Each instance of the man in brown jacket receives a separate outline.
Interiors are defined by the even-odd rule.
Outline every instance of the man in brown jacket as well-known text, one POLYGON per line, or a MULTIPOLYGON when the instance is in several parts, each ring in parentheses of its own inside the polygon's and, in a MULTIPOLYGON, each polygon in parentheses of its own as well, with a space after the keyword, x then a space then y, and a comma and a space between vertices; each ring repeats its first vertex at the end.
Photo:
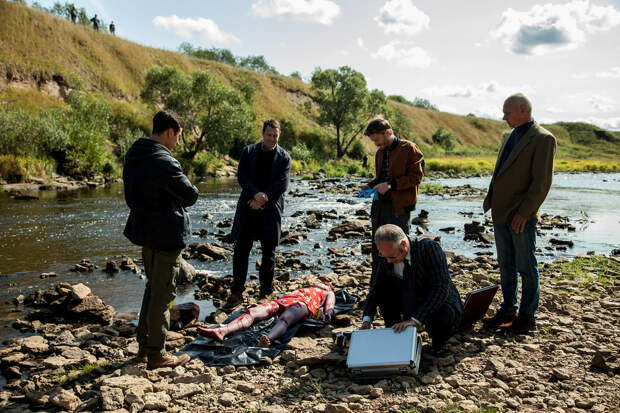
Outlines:
POLYGON ((416 207, 418 187, 423 177, 423 155, 417 145, 409 141, 396 137, 389 122, 381 117, 377 117, 369 122, 364 133, 379 148, 375 155, 376 174, 373 180, 362 188, 366 189, 371 188, 376 189, 379 195, 377 199, 373 201, 371 209, 371 224, 373 241, 372 246, 372 271, 371 286, 376 272, 376 267, 379 261, 379 253, 374 241, 374 233, 381 225, 392 224, 399 226, 408 235, 411 211, 416 207))
POLYGON ((487 195, 483 205, 484 211, 492 210, 492 214, 503 298, 500 308, 493 318, 485 320, 485 325, 490 328, 507 327, 516 332, 526 332, 535 327, 535 317, 539 301, 540 287, 536 256, 536 227, 539 209, 546 197, 552 182, 554 157, 556 149, 556 141, 553 135, 533 120, 531 114, 532 109, 530 101, 522 94, 516 94, 507 98, 503 105, 504 119, 513 130, 508 138, 501 146, 487 195), (522 276, 522 293, 520 305, 517 305, 518 273, 522 276))

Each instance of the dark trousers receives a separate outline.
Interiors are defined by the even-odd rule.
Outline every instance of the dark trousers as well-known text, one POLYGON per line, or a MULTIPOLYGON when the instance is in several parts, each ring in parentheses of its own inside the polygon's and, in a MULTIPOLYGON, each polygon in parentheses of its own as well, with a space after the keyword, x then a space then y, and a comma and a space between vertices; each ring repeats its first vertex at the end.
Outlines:
MULTIPOLYGON (((231 289, 232 292, 238 294, 243 292, 248 270, 248 258, 254 242, 254 234, 247 232, 242 234, 235 244, 233 256, 233 283, 231 289)), ((273 293, 273 281, 275 265, 275 252, 277 244, 261 240, 262 260, 259 271, 260 295, 267 295, 273 293)))
MULTIPOLYGON (((386 327, 390 327, 399 322, 403 321, 403 304, 402 299, 403 281, 395 277, 383 277, 382 282, 377 291, 378 305, 385 322, 386 327)), ((461 312, 456 309, 449 303, 444 303, 437 311, 432 314, 425 327, 433 342, 433 347, 439 348, 450 338, 459 327, 461 320, 461 312)), ((415 297, 407 297, 407 299, 415 300, 415 297)))
POLYGON ((371 286, 376 273, 376 268, 379 261, 379 253, 376 245, 374 241, 374 236, 377 229, 381 226, 387 224, 393 224, 399 226, 407 235, 409 234, 410 220, 410 212, 405 213, 404 215, 398 216, 395 211, 394 207, 391 200, 378 199, 372 203, 371 210, 372 249, 372 267, 371 286))
POLYGON ((170 326, 170 306, 176 295, 176 285, 180 267, 179 258, 182 250, 166 251, 157 250, 143 246, 142 253, 147 281, 140 312, 137 330, 137 340, 141 349, 145 351, 149 358, 157 357, 165 354, 165 344, 166 334, 170 326))

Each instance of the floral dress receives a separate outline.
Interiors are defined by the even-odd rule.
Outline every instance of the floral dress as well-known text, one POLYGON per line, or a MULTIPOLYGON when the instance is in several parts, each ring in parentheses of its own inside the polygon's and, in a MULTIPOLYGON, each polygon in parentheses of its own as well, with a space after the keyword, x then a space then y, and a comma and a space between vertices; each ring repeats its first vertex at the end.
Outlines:
POLYGON ((311 317, 321 311, 321 308, 325 300, 326 294, 328 291, 319 287, 313 286, 305 288, 298 289, 288 294, 282 296, 274 300, 282 307, 286 308, 301 303, 305 304, 311 317))

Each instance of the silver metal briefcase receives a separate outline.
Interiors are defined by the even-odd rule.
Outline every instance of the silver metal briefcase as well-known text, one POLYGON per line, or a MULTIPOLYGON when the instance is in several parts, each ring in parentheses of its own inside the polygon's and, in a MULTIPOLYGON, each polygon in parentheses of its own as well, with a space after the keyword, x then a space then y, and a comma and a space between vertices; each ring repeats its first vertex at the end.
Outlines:
POLYGON ((394 375, 418 375, 422 344, 415 327, 409 326, 402 332, 396 333, 390 328, 379 329, 359 330, 352 333, 347 359, 347 366, 354 377, 367 379, 378 378, 394 375))

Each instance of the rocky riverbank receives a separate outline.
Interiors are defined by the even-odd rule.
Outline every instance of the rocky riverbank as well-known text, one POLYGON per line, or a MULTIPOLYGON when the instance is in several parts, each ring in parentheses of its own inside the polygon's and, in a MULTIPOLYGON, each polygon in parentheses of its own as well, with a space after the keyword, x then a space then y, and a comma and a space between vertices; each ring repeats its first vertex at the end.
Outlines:
POLYGON ((77 191, 87 189, 92 189, 106 185, 107 183, 119 181, 117 180, 108 180, 101 177, 90 180, 77 180, 69 177, 61 176, 55 176, 47 178, 30 177, 25 182, 19 183, 10 183, 0 182, 0 186, 7 195, 15 199, 22 200, 35 200, 40 198, 45 191, 51 191, 64 192, 77 191))
MULTIPOLYGON (((542 292, 537 330, 529 335, 484 331, 479 324, 454 336, 449 343, 450 354, 439 359, 424 354, 419 377, 399 376, 369 384, 355 384, 346 373, 346 351, 333 344, 331 329, 354 329, 360 324, 361 310, 358 306, 349 314, 337 316, 333 327, 299 335, 290 342, 288 349, 272 362, 258 367, 210 367, 197 360, 175 369, 146 370, 144 364, 132 360, 137 352, 135 327, 122 316, 111 317, 110 309, 83 286, 59 284, 47 291, 34 292, 23 300, 34 307, 54 305, 54 319, 41 322, 41 309, 32 308, 27 319, 16 323, 15 327, 29 331, 33 336, 11 340, 0 350, 1 368, 8 383, 0 394, 0 408, 8 412, 49 411, 169 411, 173 412, 214 411, 308 412, 393 411, 484 411, 611 412, 620 404, 620 259, 585 255, 573 260, 562 259, 541 266, 542 292), (74 310, 81 305, 84 313, 74 310)), ((334 273, 307 274, 291 281, 282 277, 275 282, 277 293, 285 292, 317 279, 326 280, 361 297, 365 296, 370 273, 367 262, 351 261, 345 257, 352 251, 342 251, 345 255, 333 258, 334 273)), ((463 298, 467 291, 497 282, 498 276, 497 261, 484 255, 472 259, 447 253, 451 272, 463 298)), ((199 274, 197 280, 202 298, 225 299, 230 279, 199 274)), ((178 350, 196 336, 194 323, 168 334, 168 350, 178 350)), ((250 281, 244 306, 255 301, 257 290, 255 281, 250 281)), ((234 309, 219 309, 208 321, 219 321, 234 309)))

